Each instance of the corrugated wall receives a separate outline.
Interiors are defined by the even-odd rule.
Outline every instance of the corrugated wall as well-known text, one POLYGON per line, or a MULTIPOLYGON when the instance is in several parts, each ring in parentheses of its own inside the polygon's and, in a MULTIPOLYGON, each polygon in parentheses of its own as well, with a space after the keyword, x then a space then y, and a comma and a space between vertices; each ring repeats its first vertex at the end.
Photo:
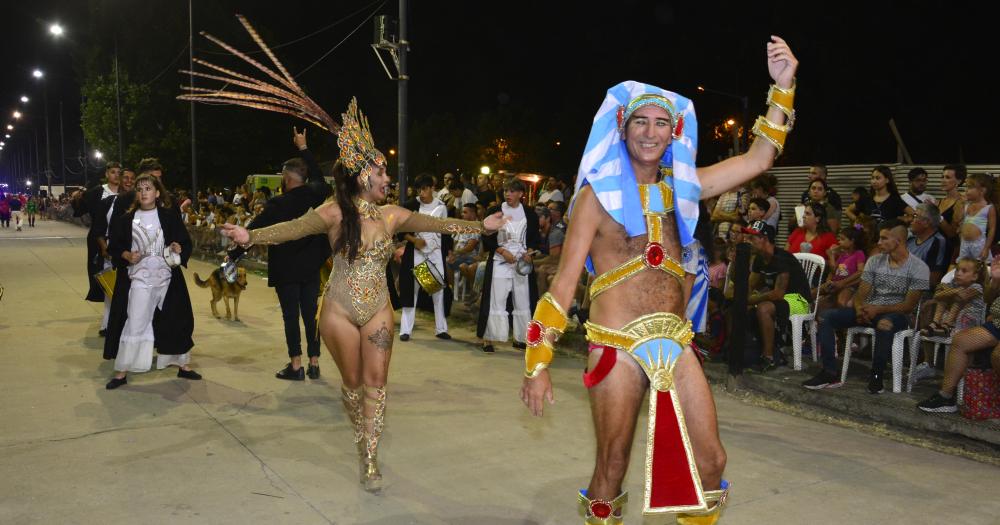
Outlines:
MULTIPOLYGON (((778 167, 768 171, 778 179, 778 192, 776 196, 781 206, 782 220, 779 229, 777 242, 779 246, 784 246, 788 233, 788 219, 794 216, 794 206, 799 204, 801 193, 807 190, 809 166, 796 166, 794 167, 778 167)), ((828 166, 827 183, 841 195, 845 207, 851 203, 851 193, 856 186, 868 187, 871 174, 876 164, 828 166)), ((919 165, 929 172, 928 192, 940 199, 942 193, 940 188, 942 165, 919 165)), ((910 169, 919 166, 904 164, 886 164, 892 169, 895 181, 901 193, 906 192, 910 187, 906 176, 910 169)), ((1000 173, 1000 165, 967 165, 968 173, 1000 173)))

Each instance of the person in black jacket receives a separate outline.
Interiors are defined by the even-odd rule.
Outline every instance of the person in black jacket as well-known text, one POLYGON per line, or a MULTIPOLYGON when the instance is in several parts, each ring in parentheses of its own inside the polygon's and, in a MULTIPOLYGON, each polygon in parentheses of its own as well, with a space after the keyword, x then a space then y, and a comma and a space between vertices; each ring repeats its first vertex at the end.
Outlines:
POLYGON ((90 214, 90 224, 86 240, 87 250, 87 271, 89 283, 89 289, 85 300, 93 302, 105 302, 104 314, 100 328, 100 335, 105 336, 110 308, 110 302, 93 276, 105 268, 105 261, 98 238, 106 235, 106 218, 100 217, 101 213, 106 210, 101 204, 103 199, 118 193, 119 189, 120 164, 116 162, 108 162, 105 174, 107 182, 84 191, 76 191, 71 198, 71 203, 74 217, 81 217, 86 214, 90 214))
MULTIPOLYGON (((320 345, 316 324, 320 279, 320 268, 331 254, 330 243, 326 235, 319 234, 271 246, 268 250, 268 286, 275 288, 282 311, 287 349, 290 361, 284 368, 276 373, 276 378, 288 380, 303 380, 305 376, 301 361, 301 337, 299 329, 300 311, 305 330, 307 351, 309 362, 307 374, 312 380, 320 377, 319 363, 320 345)), ((299 150, 302 158, 292 158, 284 163, 282 169, 283 194, 269 200, 260 214, 248 225, 247 229, 256 229, 298 218, 311 208, 318 208, 332 192, 331 186, 325 181, 322 171, 308 147, 305 128, 300 132, 293 127, 293 141, 299 150)))

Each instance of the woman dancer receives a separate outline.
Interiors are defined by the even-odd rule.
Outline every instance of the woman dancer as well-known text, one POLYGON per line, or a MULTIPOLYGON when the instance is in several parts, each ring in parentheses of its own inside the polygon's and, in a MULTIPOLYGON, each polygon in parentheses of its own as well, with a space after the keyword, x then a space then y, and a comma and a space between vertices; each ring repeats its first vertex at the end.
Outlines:
POLYGON ((203 102, 226 103, 288 114, 315 124, 337 135, 340 157, 334 166, 335 198, 297 219, 251 231, 233 224, 222 225, 223 234, 240 244, 276 244, 312 234, 327 233, 333 250, 333 268, 324 292, 318 330, 341 373, 343 403, 354 427, 361 468, 361 481, 369 492, 381 490, 382 480, 377 461, 377 449, 384 425, 387 376, 392 347, 394 322, 386 276, 387 262, 393 251, 393 234, 404 232, 434 232, 454 235, 498 230, 504 223, 502 215, 497 213, 481 222, 441 219, 415 213, 395 205, 376 206, 386 199, 389 183, 384 155, 376 149, 367 121, 352 99, 340 125, 306 95, 245 18, 238 16, 240 22, 272 63, 275 70, 260 63, 210 35, 206 37, 278 83, 271 83, 199 60, 199 64, 211 69, 213 73, 194 72, 190 74, 226 83, 220 89, 186 88, 189 93, 178 98, 203 102), (248 91, 233 91, 237 87, 248 91))

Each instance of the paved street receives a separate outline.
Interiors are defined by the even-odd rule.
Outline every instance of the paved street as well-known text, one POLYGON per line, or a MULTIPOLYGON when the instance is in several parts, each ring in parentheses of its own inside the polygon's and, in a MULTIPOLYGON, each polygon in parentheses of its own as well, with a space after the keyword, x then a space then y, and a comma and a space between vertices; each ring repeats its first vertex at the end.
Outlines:
MULTIPOLYGON (((0 372, 3 391, 0 407, 0 523, 218 523, 459 524, 493 525, 578 523, 575 492, 589 480, 594 444, 580 362, 564 359, 553 366, 557 403, 542 420, 529 417, 517 397, 523 356, 507 346, 488 356, 466 343, 475 337, 466 326, 452 326, 453 342, 437 341, 427 318, 420 319, 412 341, 395 345, 390 375, 386 433, 380 455, 388 488, 379 497, 361 491, 350 425, 342 412, 336 368, 324 352, 321 381, 286 384, 272 376, 286 361, 280 312, 273 292, 254 275, 240 305, 241 323, 211 318, 208 291, 194 286, 193 271, 205 277, 213 267, 193 260, 186 273, 196 316, 194 364, 206 380, 188 383, 169 371, 129 375, 129 385, 112 392, 104 389, 112 364, 101 359, 100 304, 86 302, 84 229, 40 220, 37 227, 20 232, 0 229, 0 284, 7 289, 0 304, 0 347, 6 360, 0 372)), ((1000 505, 995 491, 1000 469, 847 429, 803 419, 749 405, 717 392, 721 433, 729 455, 727 476, 735 485, 722 524, 830 524, 841 523, 976 524, 1000 523, 1000 505)), ((640 523, 642 442, 639 438, 627 483, 631 498, 626 523, 640 523)))

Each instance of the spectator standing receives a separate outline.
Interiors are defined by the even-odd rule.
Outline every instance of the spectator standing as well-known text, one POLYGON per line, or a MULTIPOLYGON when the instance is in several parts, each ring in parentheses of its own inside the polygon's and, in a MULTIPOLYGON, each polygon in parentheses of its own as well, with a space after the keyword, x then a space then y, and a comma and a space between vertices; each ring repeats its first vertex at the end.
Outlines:
POLYGON ((546 204, 551 201, 565 202, 563 192, 559 189, 560 183, 555 177, 547 177, 543 185, 543 191, 541 192, 537 201, 540 204, 546 204))
POLYGON ((36 197, 32 196, 28 199, 26 206, 26 210, 28 218, 29 227, 35 227, 35 221, 38 210, 38 201, 36 197))
POLYGON ((14 222, 16 231, 22 231, 23 221, 23 214, 22 212, 23 204, 19 196, 13 194, 9 196, 8 202, 11 218, 14 222))
POLYGON ((967 168, 963 165, 952 164, 942 167, 941 186, 944 195, 940 202, 938 207, 941 215, 940 230, 946 241, 945 253, 947 265, 954 260, 960 241, 959 231, 964 217, 965 199, 960 190, 967 180, 967 168))
POLYGON ((937 205, 936 199, 926 192, 928 177, 926 170, 920 167, 915 167, 908 172, 909 188, 907 192, 901 195, 901 197, 909 208, 914 209, 921 203, 926 202, 937 205))
POLYGON ((491 185, 491 180, 489 174, 479 174, 477 178, 477 184, 476 195, 479 203, 481 203, 485 208, 489 208, 498 205, 497 193, 493 189, 491 185))
POLYGON ((721 194, 711 212, 711 219, 714 225, 716 236, 723 239, 728 239, 731 226, 733 222, 740 218, 741 204, 746 197, 744 188, 742 186, 721 194))
MULTIPOLYGON (((750 187, 754 198, 767 199, 769 206, 764 212, 763 220, 777 231, 781 213, 779 201, 775 196, 777 182, 775 177, 766 173, 752 180, 750 187)), ((748 222, 754 220, 748 218, 748 222)))
POLYGON ((907 213, 912 213, 912 210, 907 211, 907 206, 900 196, 893 178, 893 174, 889 166, 879 165, 873 169, 870 180, 871 196, 868 208, 864 210, 865 214, 873 219, 877 228, 884 222, 901 218, 907 213))
POLYGON ((970 176, 965 196, 966 200, 962 223, 959 231, 960 241, 958 258, 970 258, 989 262, 991 258, 991 250, 996 234, 997 213, 994 204, 996 198, 993 178, 989 174, 977 173, 970 176))
POLYGON ((841 197, 836 191, 829 187, 826 181, 828 172, 826 165, 817 163, 812 165, 809 170, 810 189, 803 192, 800 201, 804 205, 809 199, 816 200, 811 194, 812 182, 818 181, 823 181, 825 187, 827 187, 827 200, 833 207, 839 211, 843 210, 843 205, 841 197))
MULTIPOLYGON (((331 253, 330 242, 324 233, 269 246, 267 251, 268 267, 268 286, 274 288, 281 308, 289 363, 275 374, 277 379, 300 381, 307 375, 311 380, 321 377, 318 361, 321 351, 316 323, 320 281, 320 269, 331 253), (309 361, 307 370, 303 370, 299 320, 300 314, 306 337, 307 354, 309 361)), ((301 217, 311 208, 319 208, 332 191, 307 143, 306 129, 299 131, 293 127, 293 142, 299 152, 300 157, 289 159, 282 166, 282 194, 268 201, 262 210, 246 228, 258 229, 301 217)))
POLYGON ((96 186, 84 192, 79 191, 75 192, 71 200, 74 218, 89 214, 90 218, 90 224, 87 236, 87 256, 86 267, 90 286, 85 300, 92 302, 104 302, 104 319, 99 332, 103 337, 107 328, 106 320, 109 314, 111 303, 93 276, 103 270, 105 260, 101 253, 101 248, 97 238, 106 235, 106 230, 102 226, 102 222, 98 219, 104 209, 101 205, 102 200, 118 193, 119 189, 121 166, 116 162, 109 162, 106 167, 105 174, 106 183, 96 186))

